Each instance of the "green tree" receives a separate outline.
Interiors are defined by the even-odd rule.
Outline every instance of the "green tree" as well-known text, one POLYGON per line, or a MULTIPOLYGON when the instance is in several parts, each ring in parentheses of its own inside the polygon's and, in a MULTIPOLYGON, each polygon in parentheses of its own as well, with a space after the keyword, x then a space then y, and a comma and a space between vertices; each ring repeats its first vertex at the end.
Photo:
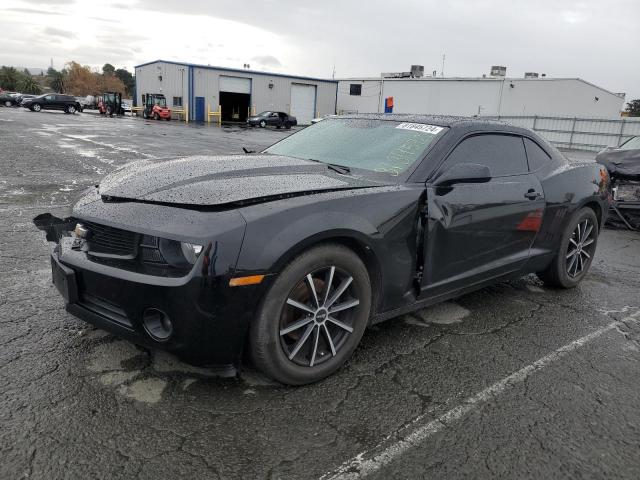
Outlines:
POLYGON ((640 117, 640 99, 635 99, 627 103, 627 107, 626 111, 629 112, 629 116, 632 117, 640 117))
POLYGON ((0 69, 0 88, 11 91, 15 91, 20 77, 19 72, 13 67, 2 66, 0 69))
POLYGON ((37 95, 41 93, 41 89, 39 84, 33 77, 32 75, 28 74, 24 74, 22 78, 18 84, 18 88, 21 93, 37 95))
POLYGON ((115 74, 115 67, 112 65, 108 63, 106 63, 102 68, 103 75, 107 75, 112 76, 115 74))
POLYGON ((50 88, 52 88, 55 92, 60 93, 65 93, 65 71, 58 71, 50 67, 47 72, 47 82, 50 88))
POLYGON ((125 92, 127 96, 132 96, 135 89, 135 77, 129 72, 125 69, 117 69, 115 72, 115 76, 122 81, 125 86, 125 92))

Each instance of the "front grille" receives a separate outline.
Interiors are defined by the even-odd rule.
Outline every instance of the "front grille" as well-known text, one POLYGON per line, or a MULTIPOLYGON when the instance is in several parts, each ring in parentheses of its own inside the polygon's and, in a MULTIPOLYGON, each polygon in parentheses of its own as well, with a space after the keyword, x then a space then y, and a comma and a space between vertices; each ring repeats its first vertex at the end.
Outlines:
POLYGON ((90 235, 88 241, 88 253, 92 255, 101 256, 115 256, 133 259, 136 257, 139 237, 137 233, 128 231, 91 222, 82 222, 90 230, 90 235))

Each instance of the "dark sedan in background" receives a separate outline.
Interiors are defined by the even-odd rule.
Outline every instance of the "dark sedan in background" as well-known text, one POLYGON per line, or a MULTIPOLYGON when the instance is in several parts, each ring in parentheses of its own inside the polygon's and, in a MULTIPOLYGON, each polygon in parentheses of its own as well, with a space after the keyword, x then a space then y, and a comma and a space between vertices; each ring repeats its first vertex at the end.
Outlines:
POLYGON ((453 117, 359 115, 329 118, 284 139, 259 154, 186 158, 162 162, 141 161, 120 169, 87 190, 69 218, 59 219, 44 213, 33 220, 51 242, 53 279, 71 314, 139 344, 170 350, 193 364, 240 364, 244 350, 262 372, 286 384, 303 384, 320 380, 338 369, 354 352, 367 326, 475 290, 493 282, 535 272, 550 286, 573 288, 585 277, 595 254, 599 231, 606 217, 610 182, 605 168, 594 163, 571 165, 554 147, 529 130, 495 122, 453 117))
POLYGON ((247 118, 247 124, 250 126, 258 126, 264 128, 268 126, 274 126, 277 128, 283 128, 289 129, 293 126, 297 126, 297 119, 289 114, 282 112, 266 111, 254 116, 247 118))

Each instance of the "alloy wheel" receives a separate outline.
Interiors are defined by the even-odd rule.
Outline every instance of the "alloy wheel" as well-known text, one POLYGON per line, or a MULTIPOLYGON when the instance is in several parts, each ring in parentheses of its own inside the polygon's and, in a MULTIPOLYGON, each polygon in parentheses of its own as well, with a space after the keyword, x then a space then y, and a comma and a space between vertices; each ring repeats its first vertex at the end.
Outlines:
POLYGON ((574 278, 580 275, 584 272, 592 258, 594 252, 593 246, 595 241, 594 236, 596 230, 590 219, 585 219, 577 224, 569 240, 566 256, 566 269, 568 276, 574 278))
POLYGON ((39 112, 41 110, 41 106, 39 104, 35 104, 33 107, 33 110, 37 112, 39 112))
POLYGON ((352 276, 335 266, 329 266, 311 272, 298 282, 288 296, 281 314, 279 328, 280 343, 283 351, 289 360, 299 365, 309 367, 320 364, 336 356, 354 330, 354 316, 361 301, 356 297, 352 276))

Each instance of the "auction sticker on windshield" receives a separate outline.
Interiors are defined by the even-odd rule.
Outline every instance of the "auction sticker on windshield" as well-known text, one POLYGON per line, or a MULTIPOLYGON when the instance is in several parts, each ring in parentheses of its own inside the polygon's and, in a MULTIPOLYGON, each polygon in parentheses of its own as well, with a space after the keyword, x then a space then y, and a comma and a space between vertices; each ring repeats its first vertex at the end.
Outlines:
POLYGON ((399 124, 396 128, 401 129, 417 131, 436 135, 436 134, 440 133, 443 129, 442 127, 432 125, 416 123, 410 123, 404 122, 399 124))

